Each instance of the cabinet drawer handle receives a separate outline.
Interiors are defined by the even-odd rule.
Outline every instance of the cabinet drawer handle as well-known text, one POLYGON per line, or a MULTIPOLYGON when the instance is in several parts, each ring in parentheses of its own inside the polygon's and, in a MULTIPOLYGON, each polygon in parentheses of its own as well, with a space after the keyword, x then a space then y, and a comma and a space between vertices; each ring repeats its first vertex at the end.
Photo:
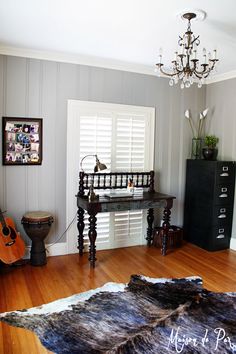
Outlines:
POLYGON ((223 232, 225 231, 224 228, 220 229, 218 231, 219 234, 225 233, 223 232))
POLYGON ((229 174, 225 172, 226 173, 222 173, 221 172, 220 177, 228 177, 229 175, 229 174))
POLYGON ((227 198, 228 196, 229 195, 225 193, 221 193, 223 194, 219 195, 220 198, 227 198))
POLYGON ((226 237, 224 236, 226 235, 223 234, 219 235, 216 237, 218 239, 222 239, 226 237))
POLYGON ((226 208, 221 208, 220 211, 220 213, 225 213, 226 212, 226 208))
POLYGON ((222 170, 224 171, 228 171, 229 167, 228 169, 228 166, 223 166, 222 170))
POLYGON ((226 218, 226 214, 222 214, 217 217, 221 219, 222 218, 226 218))

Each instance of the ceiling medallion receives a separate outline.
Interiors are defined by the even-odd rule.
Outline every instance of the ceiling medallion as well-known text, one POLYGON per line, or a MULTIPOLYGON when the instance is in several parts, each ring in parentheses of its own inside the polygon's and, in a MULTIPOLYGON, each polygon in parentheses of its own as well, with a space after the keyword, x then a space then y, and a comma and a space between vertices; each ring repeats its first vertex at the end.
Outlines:
MULTIPOLYGON (((167 76, 171 78, 169 82, 170 86, 172 86, 180 82, 181 89, 188 88, 195 82, 197 82, 199 89, 216 66, 214 65, 218 62, 216 50, 214 50, 213 58, 210 52, 207 59, 206 49, 203 47, 203 61, 200 65, 200 61, 197 58, 197 48, 200 44, 199 35, 197 36, 194 35, 191 29, 191 20, 198 18, 196 14, 197 13, 189 12, 183 14, 181 18, 188 21, 187 30, 183 35, 184 36, 179 36, 178 47, 178 51, 175 52, 175 58, 171 63, 173 64, 169 72, 163 69, 164 64, 162 62, 162 53, 159 54, 159 63, 156 64, 156 70, 160 77, 162 73, 162 75, 167 76)), ((201 18, 202 20, 205 16, 201 18)))

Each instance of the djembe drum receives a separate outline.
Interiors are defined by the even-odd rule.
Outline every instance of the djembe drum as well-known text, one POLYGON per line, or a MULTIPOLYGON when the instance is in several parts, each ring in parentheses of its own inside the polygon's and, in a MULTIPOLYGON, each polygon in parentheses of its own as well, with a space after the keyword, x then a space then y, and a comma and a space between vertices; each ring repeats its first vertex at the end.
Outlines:
POLYGON ((26 233, 32 242, 30 256, 30 261, 32 265, 37 266, 43 265, 47 263, 46 255, 46 251, 44 243, 44 240, 48 234, 52 223, 53 223, 53 219, 52 215, 46 212, 40 211, 35 211, 33 212, 29 212, 25 214, 22 218, 21 222, 23 226, 26 233))

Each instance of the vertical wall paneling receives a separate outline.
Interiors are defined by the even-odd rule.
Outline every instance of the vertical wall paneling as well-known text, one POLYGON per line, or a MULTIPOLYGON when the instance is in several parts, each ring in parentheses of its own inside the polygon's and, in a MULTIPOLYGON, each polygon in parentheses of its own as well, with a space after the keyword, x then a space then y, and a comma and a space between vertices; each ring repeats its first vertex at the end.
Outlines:
MULTIPOLYGON (((40 76, 41 70, 40 72, 41 64, 39 60, 29 60, 28 81, 28 97, 26 117, 33 118, 42 118, 41 114, 40 105, 41 100, 40 99, 40 85, 42 81, 40 76)), ((27 168, 28 180, 27 184, 28 188, 28 201, 26 211, 35 211, 39 209, 39 198, 38 200, 39 192, 39 176, 40 166, 28 166, 27 168)))
MULTIPOLYGON (((0 107, 1 117, 5 115, 6 109, 6 61, 6 57, 4 56, 0 56, 0 103, 1 101, 0 107)), ((0 198, 1 198, 0 202, 0 206, 4 211, 6 207, 6 169, 2 167, 0 170, 0 198)), ((2 137, 2 124, 0 124, 0 133, 2 137)), ((2 160, 2 150, 1 148, 0 156, 1 162, 2 160)))
MULTIPOLYGON (((25 112, 24 117, 29 117, 29 69, 30 59, 26 59, 26 63, 25 78, 25 112)), ((29 190, 28 185, 29 187, 28 172, 29 170, 27 166, 25 169, 24 167, 25 175, 25 210, 29 210, 29 190)))
MULTIPOLYGON (((44 61, 40 61, 39 72, 39 83, 38 102, 39 114, 39 118, 42 118, 43 120, 43 147, 42 151, 43 155, 43 165, 44 163, 44 157, 45 153, 44 142, 44 133, 45 129, 44 125, 43 108, 43 99, 44 79, 44 61)), ((41 201, 41 196, 42 184, 41 186, 42 180, 42 171, 41 166, 40 166, 37 171, 38 180, 37 193, 37 206, 38 206, 37 210, 39 210, 41 206, 40 199, 41 201)))
MULTIPOLYGON (((7 82, 6 93, 6 116, 13 117, 25 117, 26 88, 26 75, 27 67, 25 58, 19 58, 16 65, 16 57, 7 57, 7 67, 6 78, 7 82)), ((13 217, 18 226, 22 216, 22 212, 25 208, 27 194, 25 188, 26 170, 24 166, 6 166, 6 205, 7 213, 13 217)))
MULTIPOLYGON (((185 161, 189 154, 191 135, 183 119, 184 109, 193 107, 194 111, 199 111, 205 107, 205 88, 200 90, 196 87, 183 91, 178 87, 170 88, 166 79, 140 74, 86 66, 6 56, 0 56, 0 99, 2 103, 1 111, 2 115, 15 116, 26 116, 43 118, 43 162, 41 166, 0 166, 1 185, 0 205, 5 206, 16 220, 19 228, 27 239, 22 229, 20 222, 22 215, 29 210, 44 210, 53 213, 56 221, 53 225, 46 242, 51 244, 64 232, 66 225, 66 169, 67 103, 69 99, 87 100, 155 107, 156 111, 154 165, 157 178, 157 189, 167 193, 172 192, 177 198, 171 222, 182 225, 182 210, 184 189, 185 161)), ((66 241, 64 237, 60 242, 66 241)))
POLYGON ((77 73, 77 92, 78 96, 77 98, 81 100, 89 100, 89 86, 90 80, 89 82, 90 71, 90 67, 86 66, 82 66, 78 65, 77 68, 78 68, 77 73))
POLYGON ((184 96, 183 89, 179 96, 180 101, 179 112, 179 143, 178 141, 179 147, 179 158, 178 175, 177 200, 176 198, 175 203, 177 210, 177 224, 180 225, 183 219, 183 208, 184 190, 183 185, 185 185, 185 158, 183 157, 187 156, 187 150, 183 148, 187 146, 186 142, 184 142, 184 137, 186 138, 187 135, 185 131, 186 127, 184 115, 184 96))
POLYGON ((90 72, 90 81, 89 85, 90 87, 89 94, 90 96, 90 100, 94 100, 96 101, 103 102, 104 100, 104 70, 103 68, 101 69, 95 67, 91 67, 90 72))
POLYGON ((170 87, 170 92, 172 105, 171 103, 170 108, 170 120, 168 138, 169 143, 168 146, 168 170, 167 174, 168 178, 168 190, 170 194, 175 194, 178 202, 174 201, 174 207, 172 210, 172 218, 178 221, 177 218, 179 206, 178 204, 179 200, 179 196, 176 194, 178 191, 178 181, 179 177, 178 170, 180 155, 180 146, 178 146, 180 130, 180 122, 181 118, 180 107, 180 92, 179 88, 175 86, 176 87, 170 87))
POLYGON ((124 72, 118 71, 119 70, 114 70, 104 69, 104 102, 111 103, 117 103, 117 104, 121 103, 122 98, 123 94, 123 80, 124 72))
MULTIPOLYGON (((39 206, 40 210, 44 210, 54 214, 55 208, 55 184, 57 184, 58 178, 55 172, 55 159, 57 159, 60 152, 55 150, 55 142, 58 133, 55 129, 56 125, 57 101, 58 64, 53 62, 45 61, 43 64, 43 77, 42 100, 43 133, 43 162, 40 168, 40 179, 41 191, 39 201, 39 206)), ((49 237, 57 232, 57 217, 51 228, 49 237)), ((50 239, 54 240, 54 236, 50 239)))
MULTIPOLYGON (((55 143, 55 151, 56 155, 55 164, 55 175, 58 182, 54 184, 55 212, 57 220, 58 232, 55 238, 57 238, 61 236, 66 227, 66 203, 65 205, 66 197, 65 181, 66 179, 66 148, 67 140, 66 136, 67 132, 67 125, 66 121, 67 115, 67 103, 68 99, 72 99, 77 97, 77 66, 68 64, 61 63, 58 68, 57 91, 56 116, 54 131, 56 136, 55 143), (56 177, 60 175, 60 178, 56 177)), ((65 242, 65 236, 59 242, 65 242)), ((76 198, 74 198, 74 203, 76 203, 76 198)))

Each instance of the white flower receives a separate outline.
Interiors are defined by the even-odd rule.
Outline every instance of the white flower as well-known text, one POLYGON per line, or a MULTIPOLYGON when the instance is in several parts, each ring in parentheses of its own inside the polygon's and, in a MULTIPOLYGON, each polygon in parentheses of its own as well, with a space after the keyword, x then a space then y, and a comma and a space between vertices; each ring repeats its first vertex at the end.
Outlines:
POLYGON ((202 113, 203 117, 205 118, 206 117, 209 110, 209 108, 206 108, 202 113))
POLYGON ((203 124, 203 119, 205 119, 207 115, 209 108, 207 108, 202 112, 200 112, 199 121, 198 130, 198 134, 197 132, 198 137, 200 137, 202 132, 203 124))
POLYGON ((195 127, 194 121, 192 119, 190 109, 185 110, 184 114, 186 119, 188 119, 193 136, 193 137, 197 138, 201 138, 202 131, 204 123, 204 119, 205 119, 209 110, 209 108, 206 108, 206 109, 199 113, 199 117, 198 126, 195 127))
POLYGON ((190 119, 190 111, 188 108, 185 112, 185 117, 188 119, 190 119))

